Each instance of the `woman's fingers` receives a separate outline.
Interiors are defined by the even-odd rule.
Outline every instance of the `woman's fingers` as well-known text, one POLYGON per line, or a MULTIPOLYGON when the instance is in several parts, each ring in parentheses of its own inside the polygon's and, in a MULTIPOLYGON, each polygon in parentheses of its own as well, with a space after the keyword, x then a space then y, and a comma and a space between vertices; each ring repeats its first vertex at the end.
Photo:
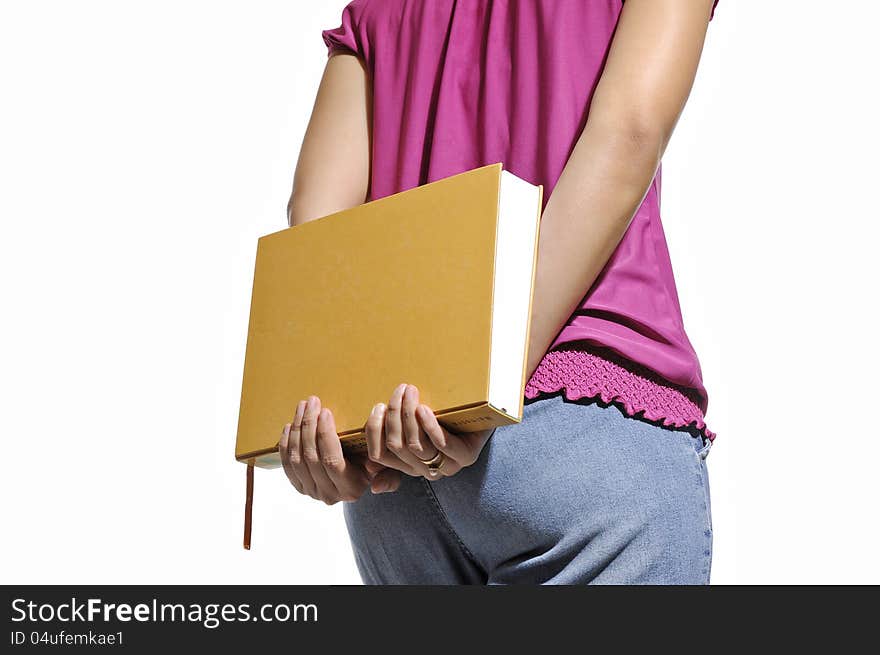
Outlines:
POLYGON ((291 483, 298 491, 331 505, 341 500, 353 501, 359 498, 368 485, 374 493, 393 491, 400 485, 400 472, 413 476, 423 476, 432 480, 451 475, 474 463, 488 437, 480 433, 457 435, 444 429, 428 406, 419 403, 419 391, 414 385, 401 384, 395 389, 387 406, 378 402, 366 423, 367 458, 351 460, 345 457, 332 413, 329 409, 323 409, 317 395, 299 402, 292 423, 285 425, 279 440, 279 453, 284 471, 291 483), (428 467, 424 462, 436 456, 440 451, 445 455, 440 469, 428 467))
POLYGON ((316 484, 304 460, 302 450, 302 424, 306 406, 306 400, 298 403, 293 421, 288 432, 287 451, 287 464, 291 474, 298 479, 302 486, 301 493, 314 497, 316 490, 316 484))
POLYGON ((384 405, 379 404, 367 423, 368 448, 370 453, 383 452, 382 463, 362 455, 349 458, 345 456, 332 413, 328 408, 322 408, 318 396, 310 396, 308 400, 299 401, 292 423, 284 425, 279 441, 279 453, 284 471, 291 483, 298 491, 331 505, 339 501, 356 501, 375 479, 377 490, 394 491, 400 484, 399 472, 385 468, 390 464, 405 470, 410 468, 384 448, 384 405))
POLYGON ((384 425, 385 439, 385 444, 388 450, 396 455, 404 450, 404 439, 401 415, 402 399, 406 388, 406 384, 400 384, 393 392, 385 413, 384 425))
POLYGON ((386 447, 385 424, 385 419, 387 408, 383 403, 378 403, 373 409, 365 425, 368 458, 373 466, 389 467, 403 472, 409 475, 417 475, 409 466, 386 447))
POLYGON ((297 475, 293 471, 289 455, 289 435, 291 428, 291 424, 289 423, 283 427, 281 436, 279 442, 279 454, 283 469, 288 479, 299 493, 303 493, 303 486, 297 475))
POLYGON ((428 470, 425 464, 408 447, 404 431, 403 412, 404 395, 408 385, 404 383, 398 386, 393 393, 386 409, 385 424, 385 442, 387 450, 412 469, 413 474, 421 476, 427 475, 428 470))
POLYGON ((372 480, 370 486, 371 492, 375 494, 395 491, 399 488, 401 480, 400 476, 401 472, 394 469, 386 468, 378 473, 372 480))
POLYGON ((363 493, 370 481, 364 469, 351 463, 345 458, 332 413, 329 409, 323 408, 319 416, 317 430, 317 444, 320 460, 329 478, 332 482, 337 492, 336 500, 349 501, 356 501, 363 493))
POLYGON ((366 423, 365 429, 367 445, 368 457, 375 462, 381 462, 386 455, 386 451, 384 433, 384 420, 386 412, 386 406, 382 403, 377 403, 373 408, 369 417, 366 423))
POLYGON ((365 428, 368 456, 371 461, 402 472, 412 476, 416 476, 422 473, 411 465, 418 461, 412 454, 401 457, 408 449, 404 441, 401 411, 402 407, 402 398, 407 386, 403 384, 398 386, 392 394, 391 400, 387 406, 382 403, 375 405, 366 423, 365 428))
POLYGON ((318 421, 321 411, 320 399, 316 396, 310 396, 307 403, 302 421, 301 437, 302 441, 302 454, 309 472, 314 480, 316 487, 316 494, 312 497, 327 502, 332 502, 338 492, 327 474, 321 462, 317 444, 317 433, 318 421))
POLYGON ((395 468, 408 468, 410 474, 416 474, 413 464, 416 460, 409 452, 405 442, 402 418, 402 409, 403 397, 407 384, 400 384, 393 392, 388 404, 385 408, 383 427, 384 455, 379 461, 395 468))
POLYGON ((405 444, 416 457, 422 460, 429 460, 437 454, 437 449, 423 436, 423 432, 416 416, 416 410, 419 404, 419 390, 413 385, 406 385, 402 399, 401 416, 405 444))
POLYGON ((354 456, 360 458, 361 464, 365 470, 369 478, 371 479, 377 475, 378 473, 386 468, 383 464, 374 461, 366 455, 360 454, 354 456))
POLYGON ((290 469, 288 451, 289 435, 291 424, 284 424, 279 440, 279 455, 283 470, 284 470, 286 475, 290 476, 290 469))
POLYGON ((445 475, 451 475, 453 467, 459 468, 472 464, 475 459, 468 444, 454 435, 450 434, 440 425, 431 409, 422 403, 417 409, 416 413, 420 424, 435 447, 446 455, 447 461, 440 470, 445 475))
POLYGON ((379 402, 373 409, 365 427, 368 455, 363 462, 346 458, 336 429, 335 420, 330 409, 322 408, 319 397, 313 396, 299 403, 292 423, 285 426, 279 441, 279 450, 284 470, 293 486, 299 491, 331 505, 341 500, 353 501, 359 498, 368 485, 374 493, 393 491, 400 485, 400 472, 433 480, 456 474, 464 467, 473 464, 487 439, 482 433, 457 435, 444 429, 428 406, 419 403, 419 390, 413 385, 401 384, 395 389, 387 406, 379 402), (444 457, 440 468, 429 468, 424 462, 436 456, 441 451, 444 457))

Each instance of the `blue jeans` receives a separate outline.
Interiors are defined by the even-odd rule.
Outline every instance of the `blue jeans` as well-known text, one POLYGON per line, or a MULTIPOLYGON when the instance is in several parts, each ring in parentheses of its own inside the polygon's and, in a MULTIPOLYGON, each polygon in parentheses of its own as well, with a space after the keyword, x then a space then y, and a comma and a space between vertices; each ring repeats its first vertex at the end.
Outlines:
POLYGON ((564 399, 560 394, 526 403, 522 423, 497 428, 476 463, 453 476, 434 481, 406 476, 397 492, 375 495, 368 493, 343 508, 361 579, 370 584, 709 584, 712 550, 711 510, 706 462, 710 444, 701 437, 627 417, 617 407, 564 399))

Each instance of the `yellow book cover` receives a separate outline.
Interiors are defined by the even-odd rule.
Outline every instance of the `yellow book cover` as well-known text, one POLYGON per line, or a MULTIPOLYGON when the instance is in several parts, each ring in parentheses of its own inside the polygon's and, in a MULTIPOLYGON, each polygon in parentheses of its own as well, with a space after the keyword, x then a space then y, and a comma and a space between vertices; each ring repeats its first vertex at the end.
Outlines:
POLYGON ((419 387, 421 401, 432 408, 441 424, 454 431, 474 431, 521 421, 526 360, 543 190, 503 170, 501 163, 475 169, 262 237, 258 240, 235 456, 239 461, 268 469, 279 465, 278 446, 282 426, 292 419, 296 403, 314 393, 333 413, 343 446, 349 453, 363 448, 365 423, 375 402, 386 402, 397 385, 404 381, 419 387))

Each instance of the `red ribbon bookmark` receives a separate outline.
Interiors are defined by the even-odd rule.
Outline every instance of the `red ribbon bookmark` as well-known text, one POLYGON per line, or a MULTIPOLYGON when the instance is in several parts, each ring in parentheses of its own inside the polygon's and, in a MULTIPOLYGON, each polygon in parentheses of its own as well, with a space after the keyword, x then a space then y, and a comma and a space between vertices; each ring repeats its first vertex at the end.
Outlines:
POLYGON ((248 464, 246 476, 246 496, 245 507, 244 534, 243 545, 245 550, 250 550, 251 546, 252 519, 253 499, 254 475, 254 468, 253 464, 248 464))

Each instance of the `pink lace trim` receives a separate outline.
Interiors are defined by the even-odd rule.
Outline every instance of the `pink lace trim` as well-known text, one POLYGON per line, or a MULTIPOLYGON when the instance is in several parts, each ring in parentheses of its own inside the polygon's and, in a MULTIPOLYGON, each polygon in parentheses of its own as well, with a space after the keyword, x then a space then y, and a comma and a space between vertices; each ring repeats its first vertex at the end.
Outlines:
POLYGON ((714 440, 716 435, 707 427, 701 410, 686 394, 674 387, 655 382, 624 367, 585 350, 570 349, 550 350, 542 360, 525 388, 525 398, 535 398, 541 393, 554 393, 564 389, 566 399, 598 398, 605 403, 612 403, 624 410, 627 415, 634 417, 638 415, 667 427, 695 429, 707 439, 714 440))

